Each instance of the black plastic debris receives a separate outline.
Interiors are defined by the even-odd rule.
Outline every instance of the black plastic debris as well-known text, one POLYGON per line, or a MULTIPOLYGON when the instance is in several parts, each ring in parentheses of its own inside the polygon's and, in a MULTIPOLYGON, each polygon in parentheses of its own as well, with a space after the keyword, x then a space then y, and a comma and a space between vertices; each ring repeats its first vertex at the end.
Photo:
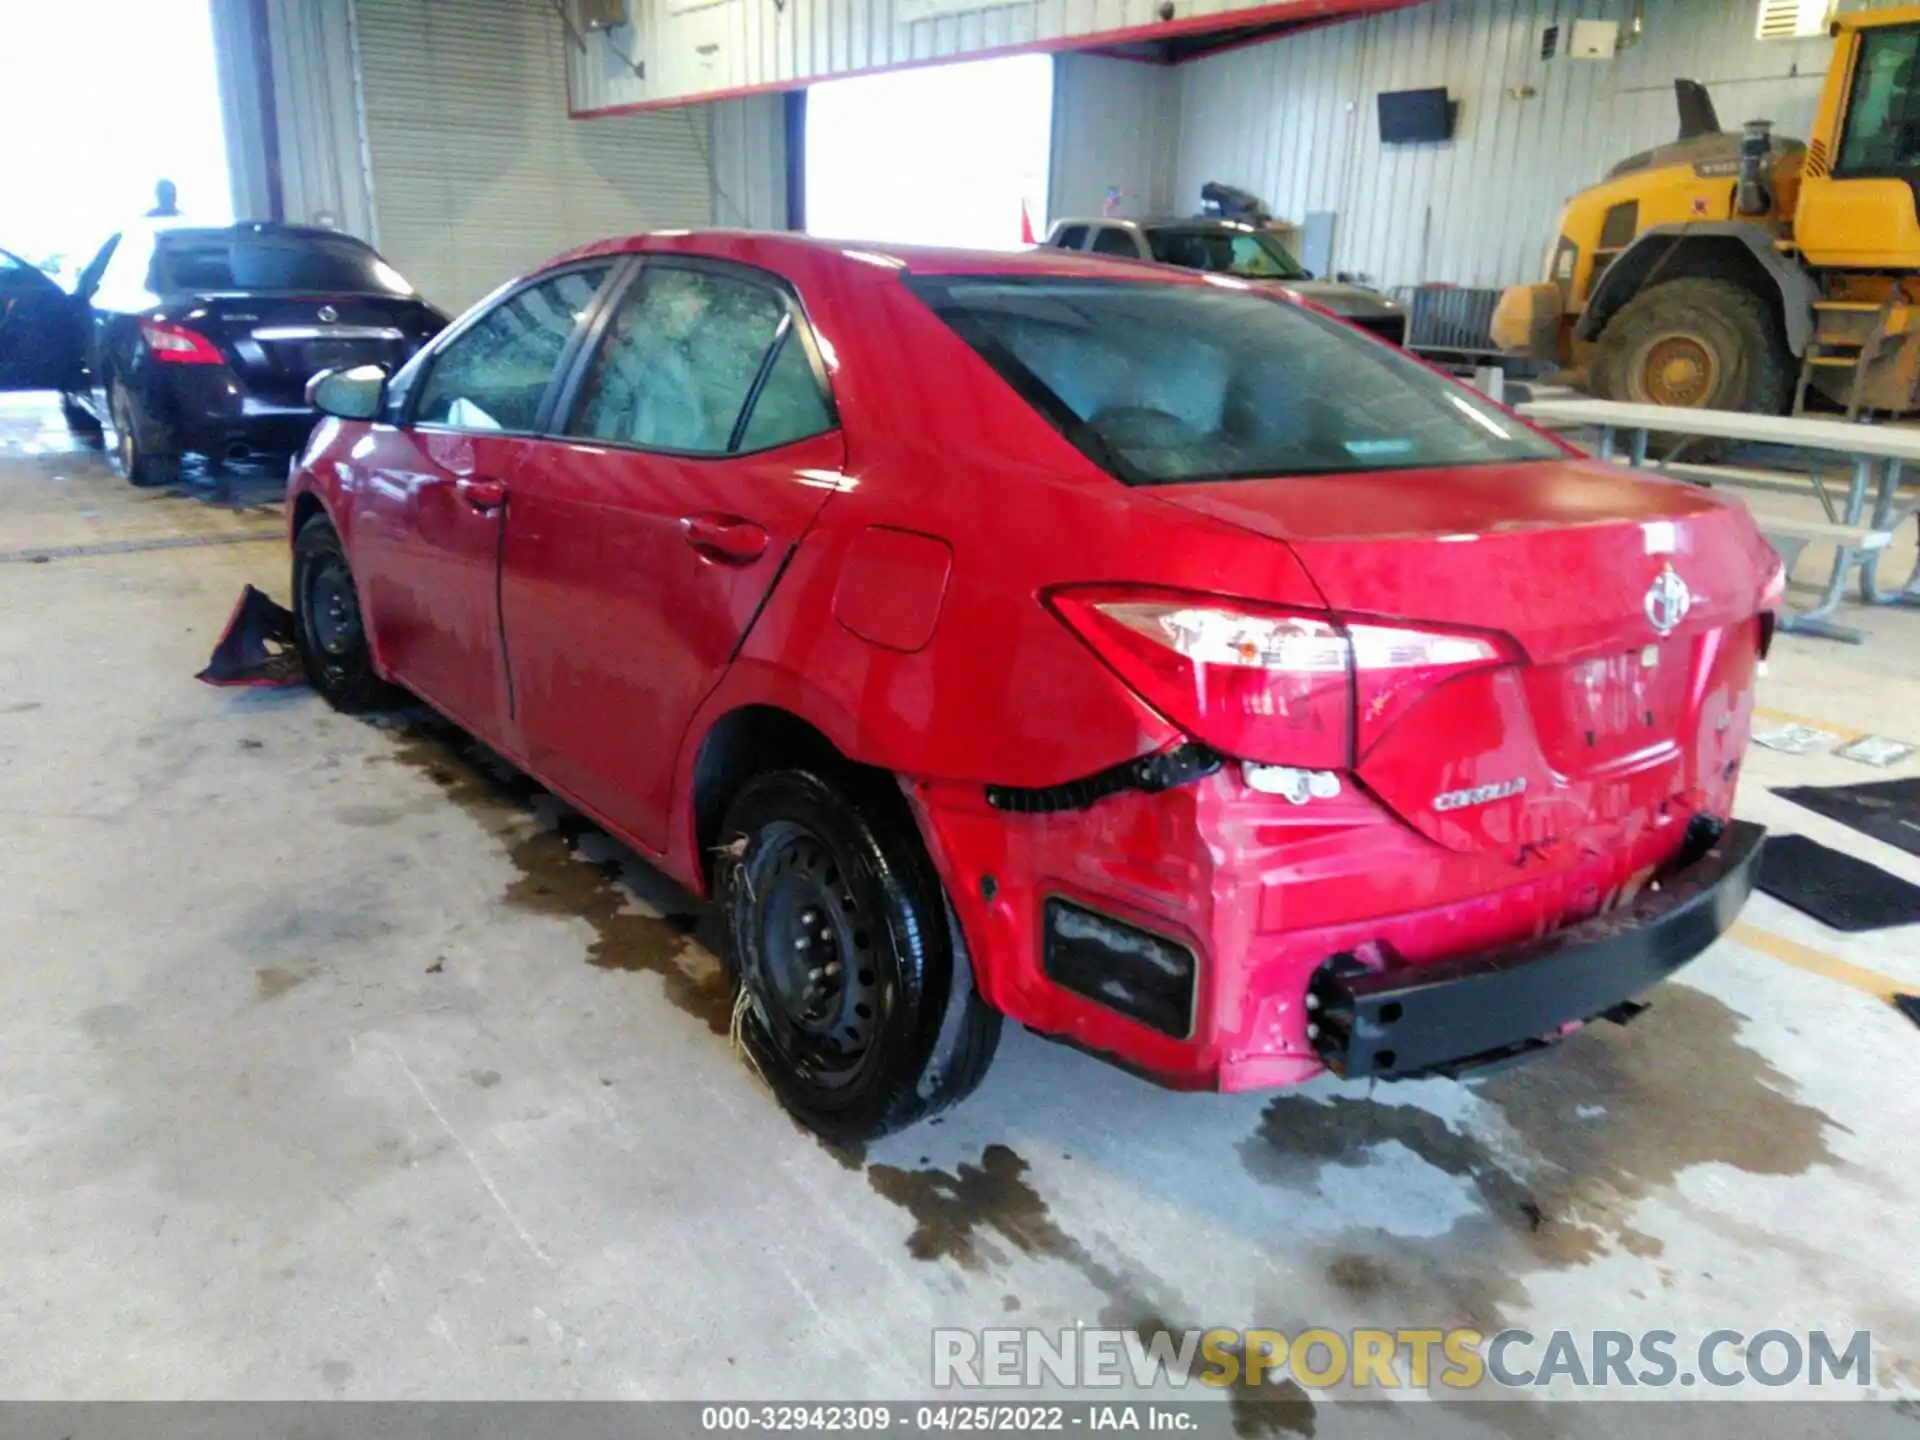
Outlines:
POLYGON ((1756 887, 1834 929, 1848 933, 1920 923, 1920 888, 1870 863, 1832 849, 1801 835, 1770 836, 1763 853, 1756 887))
POLYGON ((1896 994, 1892 997, 1893 1003, 1898 1010, 1917 1025, 1920 1025, 1920 995, 1904 994, 1896 994))
POLYGON ((306 673, 295 642, 294 615, 249 584, 238 601, 206 667, 195 677, 211 686, 281 688, 307 684, 306 673))

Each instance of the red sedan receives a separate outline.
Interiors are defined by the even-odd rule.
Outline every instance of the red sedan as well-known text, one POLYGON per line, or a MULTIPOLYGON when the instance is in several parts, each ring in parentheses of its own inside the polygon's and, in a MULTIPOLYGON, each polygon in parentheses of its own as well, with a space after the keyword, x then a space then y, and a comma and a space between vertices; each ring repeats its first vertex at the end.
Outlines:
POLYGON ((319 689, 343 709, 375 705, 395 682, 503 753, 723 911, 745 1043, 791 1112, 837 1141, 879 1135, 953 1101, 979 1082, 1005 1016, 1177 1087, 1226 1089, 1463 1071, 1536 1053, 1680 967, 1723 931, 1747 895, 1762 835, 1730 817, 1757 673, 1780 598, 1779 564, 1738 504, 1592 462, 1381 342, 1235 280, 1052 252, 1006 255, 841 246, 784 234, 711 233, 612 240, 568 255, 487 298, 390 379, 369 366, 315 379, 323 420, 289 485, 298 640, 319 689))

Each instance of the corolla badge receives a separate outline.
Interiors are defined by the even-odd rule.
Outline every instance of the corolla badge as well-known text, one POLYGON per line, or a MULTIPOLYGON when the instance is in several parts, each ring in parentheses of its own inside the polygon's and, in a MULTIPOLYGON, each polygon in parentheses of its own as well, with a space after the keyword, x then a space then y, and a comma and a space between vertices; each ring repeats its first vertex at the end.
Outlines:
POLYGON ((1511 780, 1442 793, 1434 797, 1431 806, 1435 812, 1447 812, 1481 805, 1522 794, 1527 788, 1527 781, 1523 776, 1511 780))
POLYGON ((1649 621, 1660 636, 1670 634, 1684 619, 1692 606, 1693 597, 1686 583, 1669 563, 1654 580, 1644 600, 1644 609, 1649 621))
POLYGON ((323 305, 318 310, 317 317, 321 323, 333 323, 339 319, 338 311, 332 305, 323 305))

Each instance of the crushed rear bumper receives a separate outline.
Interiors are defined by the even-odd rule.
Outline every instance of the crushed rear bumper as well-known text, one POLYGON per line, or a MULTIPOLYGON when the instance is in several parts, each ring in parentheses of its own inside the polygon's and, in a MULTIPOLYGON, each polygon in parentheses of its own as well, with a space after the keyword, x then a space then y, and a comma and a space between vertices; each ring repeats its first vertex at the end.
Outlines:
POLYGON ((1314 974, 1307 1001, 1316 1023, 1314 1045, 1326 1067, 1347 1078, 1386 1078, 1458 1073, 1519 1060, 1549 1047, 1583 1021, 1607 1014, 1682 967, 1727 930, 1751 892, 1764 839, 1761 826, 1736 821, 1722 827, 1701 817, 1673 864, 1630 903, 1519 945, 1436 963, 1370 968, 1350 955, 1336 956, 1314 974))

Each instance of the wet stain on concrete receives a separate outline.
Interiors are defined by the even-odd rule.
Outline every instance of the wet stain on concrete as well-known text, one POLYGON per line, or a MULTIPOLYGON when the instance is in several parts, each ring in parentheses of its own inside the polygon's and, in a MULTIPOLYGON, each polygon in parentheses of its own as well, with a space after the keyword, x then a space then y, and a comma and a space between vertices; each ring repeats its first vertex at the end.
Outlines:
MULTIPOLYGON (((697 901, 685 896, 686 913, 661 917, 636 910, 637 897, 627 878, 628 866, 645 867, 590 822, 563 805, 535 781, 445 721, 420 717, 404 724, 393 752, 394 759, 424 773, 489 832, 510 839, 507 857, 519 872, 500 897, 506 904, 531 913, 586 921, 595 932, 586 957, 597 968, 657 975, 669 1000, 718 1035, 727 1034, 731 1008, 726 980, 717 961, 689 942, 698 922, 697 901), (542 801, 557 808, 556 818, 531 834, 519 833, 542 801), (609 858, 590 862, 580 852, 591 837, 609 858)), ((672 884, 648 870, 655 890, 672 884)))
MULTIPOLYGON (((1243 1343, 1218 1346, 1218 1352, 1233 1359, 1232 1380, 1224 1387, 1234 1432, 1241 1437, 1301 1436, 1311 1440, 1317 1429, 1316 1404, 1302 1385, 1290 1378, 1275 1378, 1263 1372, 1258 1380, 1248 1380, 1245 1347, 1243 1343)), ((1179 1323, 1160 1315, 1150 1314, 1132 1321, 1128 1327, 1150 1351, 1157 1336, 1164 1336, 1160 1344, 1179 1348, 1182 1335, 1204 1327, 1179 1323)), ((1213 1356, 1196 1356, 1194 1375, 1202 1378, 1213 1373, 1213 1356)))
POLYGON ((492 1088, 500 1084, 502 1079, 501 1074, 497 1071, 489 1069, 482 1069, 469 1072, 469 1077, 475 1085, 483 1089, 492 1088))
POLYGON ((263 967, 254 972, 257 997, 261 1002, 269 1002, 279 998, 312 978, 318 972, 315 966, 296 967, 263 967))
POLYGON ((947 1261, 974 1273, 1006 1267, 1015 1255, 1056 1260, 1069 1266, 1106 1299, 1100 1323, 1113 1326, 1131 1325, 1137 1316, 1150 1311, 1163 1288, 1156 1278, 1135 1267, 1120 1269, 1105 1263, 1056 1223, 1045 1200, 1027 1178, 1028 1163, 1003 1143, 985 1146, 979 1164, 960 1163, 951 1172, 937 1168, 909 1169, 876 1163, 866 1171, 873 1191, 907 1211, 916 1224, 907 1242, 908 1252, 921 1261, 947 1261))
POLYGON ((0 715, 11 715, 25 713, 43 708, 43 702, 31 701, 24 701, 0 706, 0 715))
POLYGON ((1389 1289, 1392 1277, 1385 1266, 1375 1258, 1360 1254, 1344 1253, 1334 1257, 1326 1267, 1326 1276, 1332 1285, 1346 1295, 1357 1300, 1371 1299, 1389 1289))
POLYGON ((356 828, 376 828, 394 824, 404 819, 410 813, 407 808, 398 806, 351 805, 337 808, 333 817, 343 825, 356 828))
POLYGON ((1629 1215, 1640 1199, 1671 1187, 1683 1169, 1702 1164, 1727 1164, 1754 1175, 1785 1176, 1835 1161, 1827 1142, 1829 1117, 1792 1097, 1790 1080, 1736 1038, 1742 1016, 1714 996, 1670 983, 1655 992, 1653 1007, 1626 1030, 1603 1024, 1575 1037, 1558 1053, 1472 1085, 1512 1133, 1506 1137, 1459 1130, 1425 1109, 1341 1095, 1328 1100, 1282 1095, 1267 1105, 1257 1134, 1241 1145, 1245 1166, 1259 1180, 1311 1191, 1323 1166, 1361 1167, 1379 1147, 1397 1145, 1476 1191, 1482 1211, 1431 1239, 1349 1230, 1322 1263, 1329 1282, 1344 1294, 1398 1315, 1417 1308, 1428 1323, 1496 1328, 1524 1296, 1523 1276, 1531 1270, 1585 1265, 1611 1252, 1657 1257, 1663 1243, 1633 1227, 1629 1215))

